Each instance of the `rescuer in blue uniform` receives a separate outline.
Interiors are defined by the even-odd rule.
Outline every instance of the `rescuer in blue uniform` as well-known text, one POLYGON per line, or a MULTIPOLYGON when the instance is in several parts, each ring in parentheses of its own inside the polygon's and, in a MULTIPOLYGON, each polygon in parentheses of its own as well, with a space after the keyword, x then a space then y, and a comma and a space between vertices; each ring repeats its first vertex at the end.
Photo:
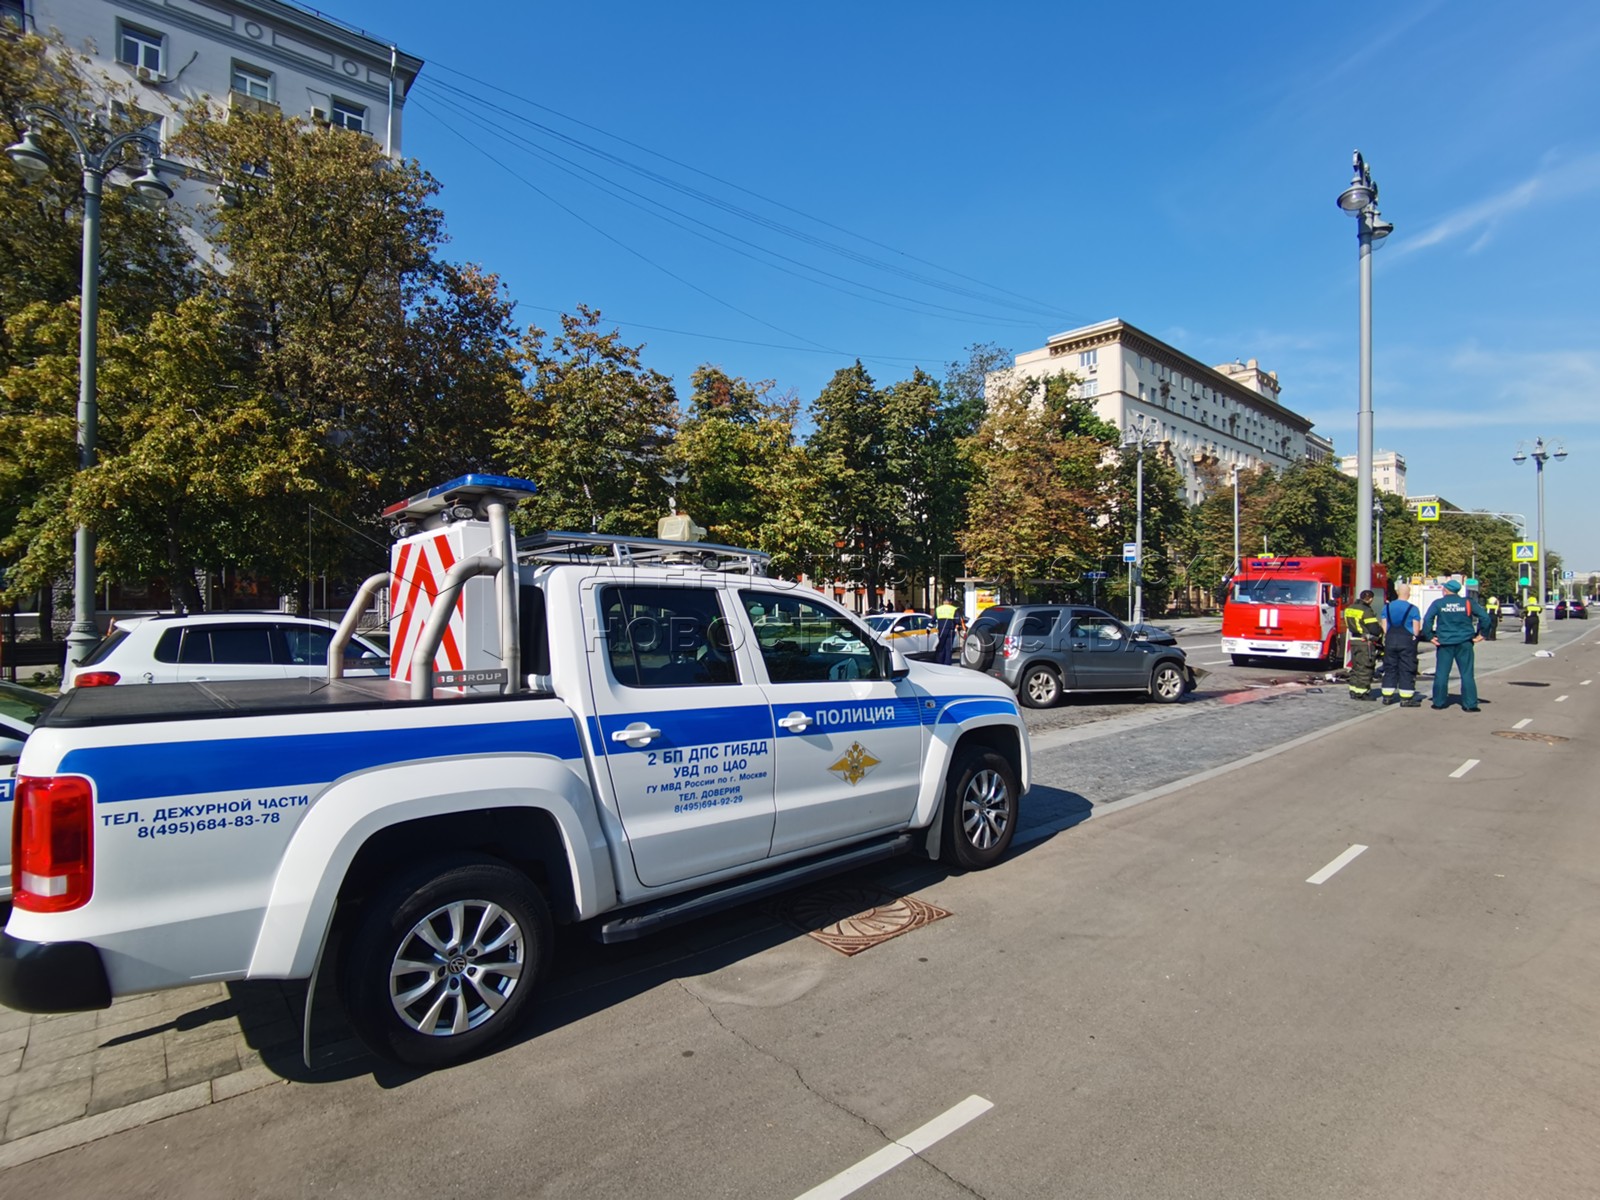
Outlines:
POLYGON ((1437 649, 1431 708, 1438 710, 1447 707, 1451 664, 1455 664, 1460 673, 1462 710, 1466 712, 1480 712, 1474 673, 1474 645, 1484 637, 1484 626, 1488 619, 1488 613, 1461 594, 1461 582, 1453 579, 1445 582, 1446 594, 1431 604, 1422 622, 1421 637, 1432 642, 1437 649))

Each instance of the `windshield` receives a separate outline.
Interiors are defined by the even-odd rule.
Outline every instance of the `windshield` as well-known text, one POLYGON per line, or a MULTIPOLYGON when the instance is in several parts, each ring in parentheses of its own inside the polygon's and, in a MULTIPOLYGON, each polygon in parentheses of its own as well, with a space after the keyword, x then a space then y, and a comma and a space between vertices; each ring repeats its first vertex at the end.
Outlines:
POLYGON ((896 618, 892 615, 879 615, 866 618, 866 623, 873 632, 882 632, 890 629, 896 618))
POLYGON ((54 703, 56 696, 33 691, 16 685, 0 683, 0 713, 31 724, 36 722, 39 716, 54 703))
POLYGON ((1316 605, 1319 600, 1320 589, 1317 581, 1302 579, 1266 578, 1236 581, 1232 597, 1234 603, 1285 605, 1316 605))

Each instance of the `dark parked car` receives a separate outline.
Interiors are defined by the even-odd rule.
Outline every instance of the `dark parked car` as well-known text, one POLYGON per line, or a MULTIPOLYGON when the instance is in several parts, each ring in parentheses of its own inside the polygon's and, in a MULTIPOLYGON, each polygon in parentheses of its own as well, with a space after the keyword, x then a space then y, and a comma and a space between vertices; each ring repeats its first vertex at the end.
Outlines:
POLYGON ((1023 705, 1040 709, 1058 704, 1068 692, 1141 692, 1160 702, 1175 702, 1196 685, 1196 676, 1172 635, 1156 630, 1164 641, 1157 641, 1144 627, 1133 629, 1102 610, 1078 605, 1025 605, 992 607, 979 614, 962 645, 961 665, 998 677, 1014 689, 1023 705))

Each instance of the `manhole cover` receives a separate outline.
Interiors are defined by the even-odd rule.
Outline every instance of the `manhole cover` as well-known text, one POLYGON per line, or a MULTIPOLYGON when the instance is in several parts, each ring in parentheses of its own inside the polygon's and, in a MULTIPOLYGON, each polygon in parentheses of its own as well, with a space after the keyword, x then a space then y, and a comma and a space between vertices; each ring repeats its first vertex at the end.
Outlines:
POLYGON ((1511 686, 1544 688, 1552 686, 1547 682, 1525 681, 1509 681, 1511 686))
POLYGON ((852 956, 899 935, 951 915, 948 911, 911 896, 898 896, 877 888, 844 886, 808 893, 776 903, 771 908, 775 917, 844 954, 852 956))
POLYGON ((1558 735, 1529 731, 1505 730, 1494 731, 1495 736, 1516 740, 1524 740, 1541 742, 1552 746, 1569 740, 1568 738, 1558 735))

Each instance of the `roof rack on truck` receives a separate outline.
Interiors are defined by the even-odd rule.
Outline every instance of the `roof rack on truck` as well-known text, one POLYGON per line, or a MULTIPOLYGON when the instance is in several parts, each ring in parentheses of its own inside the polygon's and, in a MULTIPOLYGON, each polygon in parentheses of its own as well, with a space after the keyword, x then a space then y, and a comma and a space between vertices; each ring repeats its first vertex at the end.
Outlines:
POLYGON ((549 531, 522 538, 516 543, 520 562, 594 562, 598 559, 606 559, 618 565, 692 565, 695 569, 767 576, 771 556, 763 552, 711 543, 665 538, 641 538, 593 533, 578 533, 549 531))

